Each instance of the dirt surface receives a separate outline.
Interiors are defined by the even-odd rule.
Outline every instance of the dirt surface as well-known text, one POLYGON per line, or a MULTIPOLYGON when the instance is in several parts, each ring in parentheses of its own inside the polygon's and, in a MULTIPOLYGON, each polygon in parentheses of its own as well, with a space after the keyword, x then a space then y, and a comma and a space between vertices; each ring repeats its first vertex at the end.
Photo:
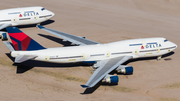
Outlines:
MULTIPOLYGON (((15 65, 8 56, 9 51, 1 40, 0 43, 0 100, 3 101, 66 101, 70 100, 73 101, 115 101, 119 100, 126 101, 180 101, 180 71, 179 67, 180 53, 180 48, 175 49, 174 54, 164 57, 163 57, 161 61, 156 61, 156 59, 143 59, 136 61, 129 62, 127 65, 135 67, 133 75, 119 75, 120 80, 118 85, 109 85, 111 86, 103 85, 99 86, 96 90, 86 90, 80 87, 81 84, 85 84, 90 77, 92 71, 90 67, 79 64, 54 64, 31 61, 23 65, 15 65), (81 94, 85 92, 87 94, 81 94)), ((55 16, 49 21, 43 23, 43 26, 79 36, 83 36, 88 39, 103 43, 111 42, 129 39, 153 37, 164 37, 180 46, 180 0, 1 0, 0 9, 5 9, 18 7, 35 6, 42 6, 49 10, 54 12, 55 16)), ((50 37, 54 39, 58 38, 33 26, 18 27, 23 31, 42 45, 46 47, 62 47, 62 45, 57 42, 47 39, 50 37), (45 35, 50 35, 49 37, 45 35)))

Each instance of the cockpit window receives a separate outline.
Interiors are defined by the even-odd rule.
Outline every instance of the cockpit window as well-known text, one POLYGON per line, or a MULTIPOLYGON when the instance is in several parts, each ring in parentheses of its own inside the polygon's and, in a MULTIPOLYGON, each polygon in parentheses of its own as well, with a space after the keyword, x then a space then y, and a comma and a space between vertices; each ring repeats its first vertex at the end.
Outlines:
POLYGON ((46 9, 44 8, 40 9, 43 11, 46 9))
POLYGON ((165 39, 164 42, 167 42, 169 40, 165 39))

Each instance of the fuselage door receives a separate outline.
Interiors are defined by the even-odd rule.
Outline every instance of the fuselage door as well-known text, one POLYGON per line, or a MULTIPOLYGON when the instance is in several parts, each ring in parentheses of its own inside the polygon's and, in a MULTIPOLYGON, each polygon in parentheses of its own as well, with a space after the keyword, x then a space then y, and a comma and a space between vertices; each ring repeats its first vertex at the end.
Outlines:
POLYGON ((135 49, 133 53, 135 54, 133 55, 138 55, 139 54, 139 50, 137 49, 135 49))
POLYGON ((36 10, 33 17, 34 21, 37 21, 39 17, 39 12, 36 12, 36 10))
POLYGON ((144 47, 140 47, 144 49, 146 46, 146 41, 144 40, 142 40, 142 46, 144 47))
POLYGON ((106 53, 106 57, 110 57, 110 51, 107 51, 106 53))
POLYGON ((12 21, 14 22, 12 23, 17 23, 17 17, 14 17, 12 21))
POLYGON ((161 52, 160 51, 160 48, 158 46, 157 48, 157 53, 161 52))
POLYGON ((49 61, 49 56, 45 56, 45 60, 48 61, 49 61))
POLYGON ((38 16, 36 14, 34 17, 34 21, 38 20, 38 16))
POLYGON ((82 53, 82 58, 81 58, 83 62, 86 58, 87 58, 85 54, 86 53, 82 53))

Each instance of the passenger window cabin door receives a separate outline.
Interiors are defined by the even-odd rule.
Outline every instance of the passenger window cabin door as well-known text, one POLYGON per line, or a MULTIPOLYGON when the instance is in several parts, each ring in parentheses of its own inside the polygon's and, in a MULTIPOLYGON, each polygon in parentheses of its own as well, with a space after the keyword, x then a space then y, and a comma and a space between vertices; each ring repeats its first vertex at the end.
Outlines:
POLYGON ((139 54, 139 50, 138 49, 134 49, 133 53, 135 54, 133 55, 138 55, 139 54))

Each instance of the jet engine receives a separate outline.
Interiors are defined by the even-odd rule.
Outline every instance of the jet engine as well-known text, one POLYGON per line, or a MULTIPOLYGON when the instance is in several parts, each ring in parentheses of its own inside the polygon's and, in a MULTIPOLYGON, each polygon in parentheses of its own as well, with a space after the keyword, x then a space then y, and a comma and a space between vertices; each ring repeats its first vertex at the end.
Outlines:
POLYGON ((7 36, 6 32, 0 32, 0 36, 3 41, 8 39, 7 36))
POLYGON ((124 66, 122 65, 120 66, 115 70, 119 73, 128 74, 132 74, 133 72, 133 67, 131 66, 124 66))
POLYGON ((114 75, 107 75, 102 81, 102 82, 109 83, 117 83, 119 80, 118 76, 114 75))

